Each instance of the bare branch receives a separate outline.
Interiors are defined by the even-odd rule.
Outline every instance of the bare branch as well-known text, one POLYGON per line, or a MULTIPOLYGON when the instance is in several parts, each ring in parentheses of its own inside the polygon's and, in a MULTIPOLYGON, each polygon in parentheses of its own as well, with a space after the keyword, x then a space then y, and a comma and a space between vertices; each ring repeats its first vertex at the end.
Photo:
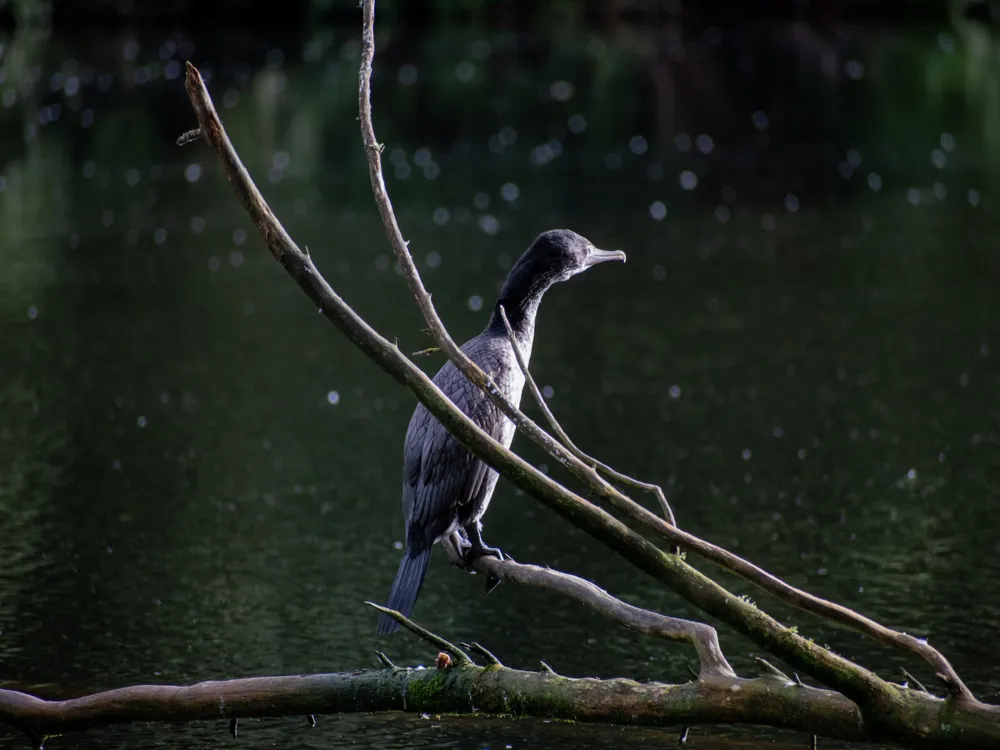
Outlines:
POLYGON ((380 612, 389 616, 401 625, 432 645, 451 654, 456 660, 458 666, 475 666, 475 664, 465 651, 446 640, 410 620, 399 612, 366 600, 365 604, 380 612))
MULTIPOLYGON (((700 678, 715 676, 735 677, 735 673, 728 663, 721 649, 715 629, 707 624, 668 616, 627 604, 596 585, 579 577, 548 568, 485 556, 474 559, 472 563, 473 570, 482 574, 492 574, 502 581, 546 589, 574 599, 628 629, 646 635, 689 644, 695 648, 700 662, 700 678)), ((453 547, 447 542, 449 558, 453 553, 453 547)))
POLYGON ((542 393, 530 372, 519 343, 509 322, 504 306, 500 305, 499 310, 516 358, 518 365, 535 400, 555 434, 569 451, 580 460, 590 465, 607 476, 615 480, 654 494, 658 499, 666 521, 672 525, 676 525, 674 514, 661 487, 643 482, 618 472, 609 466, 581 451, 573 442, 561 426, 549 407, 542 393))
POLYGON ((784 602, 867 635, 883 644, 917 655, 941 673, 955 695, 964 700, 976 700, 946 658, 924 641, 888 628, 848 608, 800 590, 734 554, 681 530, 642 507, 601 478, 593 467, 586 464, 507 401, 489 377, 462 352, 446 331, 432 304, 398 226, 385 185, 380 160, 381 147, 376 140, 371 115, 371 70, 375 52, 374 31, 374 0, 364 0, 362 59, 359 72, 359 119, 368 162, 373 194, 389 240, 412 293, 436 341, 463 374, 484 391, 495 404, 527 435, 613 506, 642 528, 677 546, 690 550, 753 583, 784 602))

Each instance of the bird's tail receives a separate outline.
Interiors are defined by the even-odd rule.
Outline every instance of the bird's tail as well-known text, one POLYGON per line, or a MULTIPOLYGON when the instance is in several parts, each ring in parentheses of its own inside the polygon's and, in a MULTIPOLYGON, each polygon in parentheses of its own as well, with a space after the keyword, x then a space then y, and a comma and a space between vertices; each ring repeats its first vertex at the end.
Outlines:
MULTIPOLYGON (((421 589, 430 559, 431 548, 427 548, 412 553, 408 548, 401 561, 385 607, 395 610, 408 617, 412 611, 421 589)), ((399 628, 398 623, 386 614, 380 614, 377 631, 379 635, 389 635, 399 628)))

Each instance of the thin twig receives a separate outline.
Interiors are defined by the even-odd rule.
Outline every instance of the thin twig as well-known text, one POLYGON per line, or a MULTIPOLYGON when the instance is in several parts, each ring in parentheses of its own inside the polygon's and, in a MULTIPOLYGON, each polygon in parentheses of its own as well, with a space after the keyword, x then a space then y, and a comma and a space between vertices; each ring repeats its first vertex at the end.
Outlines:
POLYGON ((368 601, 364 603, 381 613, 386 614, 407 629, 438 648, 451 654, 457 662, 456 667, 476 666, 474 662, 464 650, 410 620, 399 612, 368 601))
POLYGON ((393 669, 398 669, 385 653, 379 650, 375 650, 375 654, 379 663, 388 668, 393 669))
MULTIPOLYGON (((508 319, 504 306, 500 304, 499 312, 510 340, 518 365, 533 396, 555 435, 560 439, 564 446, 580 460, 590 465, 614 480, 654 494, 658 499, 666 521, 670 524, 676 526, 674 514, 661 487, 657 485, 643 482, 627 475, 623 474, 580 450, 561 426, 546 401, 531 373, 516 336, 508 319)), ((680 551, 675 548, 674 553, 680 551)))
POLYGON ((927 689, 921 682, 905 669, 906 668, 901 667, 900 669, 903 676, 909 681, 916 685, 922 692, 929 693, 927 689))
POLYGON ((478 642, 473 641, 469 643, 462 643, 461 645, 468 650, 478 654, 484 658, 489 666, 503 667, 503 665, 496 656, 478 642))
MULTIPOLYGON (((599 496, 640 526, 673 544, 692 551, 751 582, 784 602, 867 635, 884 644, 919 656, 944 676, 954 695, 970 701, 976 700, 946 658, 924 641, 886 627, 846 607, 805 592, 730 552, 681 530, 646 509, 602 479, 595 468, 586 464, 506 400, 494 383, 452 340, 436 312, 397 223, 385 185, 381 164, 381 146, 376 139, 372 122, 371 101, 371 72, 375 51, 374 28, 375 0, 363 0, 362 56, 359 71, 359 121, 369 167, 369 175, 374 197, 388 238, 412 293, 437 343, 465 376, 485 393, 491 400, 520 430, 594 490, 599 496)), ((796 647, 805 647, 806 640, 794 635, 796 647)))
POLYGON ((761 666, 764 671, 764 676, 767 676, 779 679, 789 683, 792 681, 785 673, 763 658, 758 656, 753 656, 754 660, 761 666))

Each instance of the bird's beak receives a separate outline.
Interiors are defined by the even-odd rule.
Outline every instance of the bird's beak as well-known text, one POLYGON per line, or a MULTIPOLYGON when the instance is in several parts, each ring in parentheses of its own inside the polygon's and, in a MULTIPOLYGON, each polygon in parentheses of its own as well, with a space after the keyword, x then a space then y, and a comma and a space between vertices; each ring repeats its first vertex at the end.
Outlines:
POLYGON ((586 267, 609 261, 620 261, 624 263, 626 260, 626 256, 624 252, 619 250, 609 251, 594 248, 587 257, 585 263, 586 267))

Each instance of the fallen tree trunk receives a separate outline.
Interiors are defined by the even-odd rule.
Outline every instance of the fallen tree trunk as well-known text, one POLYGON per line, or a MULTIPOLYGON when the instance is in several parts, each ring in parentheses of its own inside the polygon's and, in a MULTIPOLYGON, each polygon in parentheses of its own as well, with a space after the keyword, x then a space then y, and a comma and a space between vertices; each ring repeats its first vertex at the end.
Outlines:
MULTIPOLYGON (((266 677, 203 682, 188 686, 146 685, 128 687, 64 701, 47 701, 15 691, 0 691, 0 722, 16 727, 38 741, 48 736, 114 724, 157 721, 166 722, 397 711, 421 714, 454 714, 525 717, 652 726, 669 726, 745 723, 763 724, 849 740, 869 740, 856 706, 837 692, 805 687, 772 675, 753 679, 710 677, 679 685, 641 683, 626 679, 567 678, 547 671, 529 672, 495 666, 364 670, 348 673, 266 677)), ((937 700, 924 696, 922 713, 929 713, 937 700)))

